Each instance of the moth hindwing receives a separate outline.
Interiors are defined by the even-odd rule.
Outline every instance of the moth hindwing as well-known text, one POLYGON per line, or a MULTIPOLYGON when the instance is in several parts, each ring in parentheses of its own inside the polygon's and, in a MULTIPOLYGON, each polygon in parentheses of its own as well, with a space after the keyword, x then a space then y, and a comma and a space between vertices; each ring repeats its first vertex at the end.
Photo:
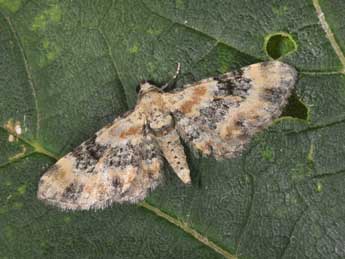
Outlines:
POLYGON ((236 157, 245 148, 253 135, 270 125, 272 121, 280 115, 297 79, 297 72, 293 67, 278 61, 270 61, 251 65, 235 71, 187 85, 182 90, 171 92, 164 92, 158 87, 147 82, 140 83, 137 103, 133 111, 115 119, 113 123, 103 128, 91 138, 63 157, 44 174, 39 182, 38 195, 39 199, 64 209, 77 209, 104 208, 115 202, 120 203, 127 202, 134 203, 144 199, 162 180, 161 169, 165 158, 179 178, 186 184, 191 182, 190 173, 181 139, 203 155, 212 156, 218 159, 236 157))

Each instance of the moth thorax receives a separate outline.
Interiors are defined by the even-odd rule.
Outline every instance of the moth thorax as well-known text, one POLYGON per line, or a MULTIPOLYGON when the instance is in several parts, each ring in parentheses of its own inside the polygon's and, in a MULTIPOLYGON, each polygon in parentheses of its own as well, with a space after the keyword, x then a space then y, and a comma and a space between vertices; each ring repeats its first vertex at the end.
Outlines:
POLYGON ((174 122, 170 114, 166 113, 157 113, 152 115, 150 119, 149 124, 150 129, 152 130, 155 136, 159 136, 167 134, 169 132, 174 129, 174 122))
POLYGON ((139 89, 139 96, 142 96, 147 93, 153 91, 160 91, 158 92, 162 91, 156 86, 146 81, 145 81, 141 83, 140 82, 139 89))

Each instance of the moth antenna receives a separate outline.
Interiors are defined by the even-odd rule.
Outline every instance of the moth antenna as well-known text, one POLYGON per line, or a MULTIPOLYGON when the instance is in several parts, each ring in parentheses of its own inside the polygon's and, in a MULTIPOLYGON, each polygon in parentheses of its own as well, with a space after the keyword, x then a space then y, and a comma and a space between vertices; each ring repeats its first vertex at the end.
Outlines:
POLYGON ((181 65, 178 61, 175 74, 172 79, 173 80, 175 80, 180 73, 181 69, 181 65))
POLYGON ((181 66, 180 63, 177 63, 176 71, 174 76, 165 84, 161 87, 161 91, 162 89, 163 91, 171 86, 175 86, 177 77, 179 76, 181 70, 181 66))

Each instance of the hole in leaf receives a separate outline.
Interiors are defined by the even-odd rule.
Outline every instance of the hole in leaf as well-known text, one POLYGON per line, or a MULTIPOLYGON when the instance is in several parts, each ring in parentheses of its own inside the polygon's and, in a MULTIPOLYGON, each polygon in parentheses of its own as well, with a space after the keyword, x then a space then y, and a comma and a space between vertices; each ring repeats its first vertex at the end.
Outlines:
POLYGON ((280 116, 288 116, 297 118, 305 120, 309 119, 308 118, 308 110, 306 106, 300 101, 295 92, 289 97, 288 102, 288 103, 284 109, 282 115, 280 116))
POLYGON ((273 34, 272 34, 267 37, 265 41, 265 48, 266 52, 271 58, 276 59, 277 59, 288 54, 297 50, 297 45, 296 43, 290 34, 282 32, 279 33, 273 34))

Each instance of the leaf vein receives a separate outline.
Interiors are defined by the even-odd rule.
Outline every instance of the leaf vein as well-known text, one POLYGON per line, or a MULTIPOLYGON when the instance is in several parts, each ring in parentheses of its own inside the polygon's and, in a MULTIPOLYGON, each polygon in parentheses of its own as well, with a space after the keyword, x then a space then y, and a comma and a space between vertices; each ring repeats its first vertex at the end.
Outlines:
POLYGON ((334 35, 330 27, 327 22, 324 14, 322 10, 320 5, 319 0, 312 0, 313 4, 315 9, 320 23, 322 28, 326 34, 327 39, 330 41, 331 45, 339 59, 343 67, 341 73, 345 74, 345 58, 344 54, 341 49, 337 41, 336 40, 334 35))
POLYGON ((18 139, 30 146, 35 150, 35 152, 42 154, 55 160, 57 160, 60 158, 55 154, 54 154, 51 152, 46 148, 37 142, 36 142, 29 140, 26 139, 16 134, 15 134, 4 127, 0 126, 0 130, 1 129, 5 131, 9 134, 11 134, 15 136, 18 139))
POLYGON ((323 71, 325 72, 321 71, 300 71, 300 74, 310 75, 315 76, 319 76, 319 75, 321 76, 326 75, 324 76, 331 75, 341 75, 344 73, 340 71, 323 71))
POLYGON ((345 174, 345 169, 341 169, 343 170, 339 170, 335 172, 326 173, 315 175, 310 178, 314 179, 318 179, 322 178, 335 176, 338 175, 345 174))
POLYGON ((14 163, 18 162, 36 153, 35 151, 31 152, 30 152, 17 157, 15 159, 11 159, 4 163, 0 164, 0 169, 1 169, 13 164, 14 163))
POLYGON ((36 133, 36 139, 39 135, 40 125, 40 115, 38 101, 37 95, 36 88, 33 78, 31 68, 29 65, 28 60, 21 42, 18 36, 15 28, 11 20, 8 16, 5 16, 5 20, 7 21, 9 27, 14 39, 17 43, 17 45, 24 63, 25 72, 27 76, 28 82, 32 91, 36 113, 36 130, 35 135, 36 133))
POLYGON ((203 244, 207 246, 216 252, 222 255, 226 258, 231 259, 237 259, 238 257, 229 253, 229 252, 220 247, 216 244, 189 226, 184 222, 173 217, 162 211, 158 208, 144 201, 144 202, 140 203, 139 206, 153 213, 159 217, 164 219, 173 224, 177 227, 181 229, 185 232, 190 235, 203 244))
MULTIPOLYGON (((129 103, 127 94, 126 93, 124 86, 123 81, 121 78, 117 64, 113 56, 112 52, 111 47, 106 36, 102 30, 103 29, 97 28, 98 31, 102 37, 106 45, 108 50, 108 54, 110 58, 115 74, 119 80, 120 81, 121 89, 122 95, 123 93, 125 103, 124 104, 126 109, 130 109, 129 108, 128 102, 129 103)), ((120 101, 123 98, 119 98, 120 101)))
MULTIPOLYGON (((237 249, 236 253, 237 257, 239 255, 238 253, 240 249, 241 241, 242 238, 249 224, 249 221, 252 209, 253 209, 253 203, 255 191, 254 182, 254 177, 250 174, 247 173, 248 176, 250 180, 250 184, 251 188, 250 193, 250 201, 247 207, 247 210, 246 217, 242 226, 237 242, 237 249)), ((246 170, 243 164, 243 171, 246 172, 246 170)), ((245 161, 244 159, 244 165, 245 163, 246 159, 245 161)))
POLYGON ((169 21, 174 24, 176 24, 191 30, 196 32, 204 36, 216 41, 218 43, 224 44, 226 46, 242 54, 252 58, 255 59, 259 59, 260 61, 260 58, 254 56, 248 53, 246 53, 232 46, 225 42, 198 29, 179 22, 172 19, 168 17, 166 17, 158 13, 153 10, 143 1, 141 1, 144 7, 150 12, 160 18, 169 21))
POLYGON ((304 133, 315 131, 321 129, 326 128, 340 124, 344 123, 345 121, 345 119, 341 119, 341 120, 336 121, 325 124, 316 125, 311 127, 306 128, 298 131, 295 131, 287 132, 287 135, 294 135, 304 133))
POLYGON ((307 207, 300 215, 294 223, 290 232, 289 239, 287 243, 283 249, 282 248, 281 255, 277 258, 284 258, 284 256, 286 253, 286 252, 290 246, 292 240, 293 234, 295 231, 298 224, 304 217, 306 213, 307 212, 309 211, 309 207, 307 207))

